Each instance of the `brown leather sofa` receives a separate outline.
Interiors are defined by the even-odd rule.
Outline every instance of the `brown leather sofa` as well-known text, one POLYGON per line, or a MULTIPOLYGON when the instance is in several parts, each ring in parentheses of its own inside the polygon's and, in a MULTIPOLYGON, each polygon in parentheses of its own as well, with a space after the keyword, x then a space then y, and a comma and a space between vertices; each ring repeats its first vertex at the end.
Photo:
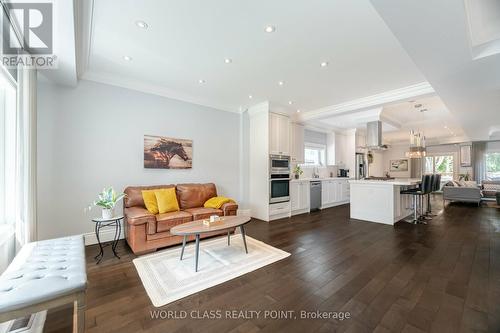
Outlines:
MULTIPOLYGON (((124 202, 124 211, 126 230, 126 238, 129 245, 135 254, 143 254, 156 251, 159 248, 182 243, 182 237, 171 235, 170 230, 173 226, 192 221, 207 218, 212 215, 227 216, 236 214, 238 206, 236 203, 226 203, 219 209, 207 208, 203 207, 204 203, 211 198, 217 196, 216 186, 212 183, 205 184, 188 184, 168 185, 146 186, 134 186, 128 187, 123 191, 126 195, 124 202), (154 215, 149 212, 146 208, 142 197, 142 190, 166 188, 171 188, 175 186, 180 211, 154 215)), ((204 234, 200 237, 208 237, 224 233, 227 231, 217 232, 204 234)))

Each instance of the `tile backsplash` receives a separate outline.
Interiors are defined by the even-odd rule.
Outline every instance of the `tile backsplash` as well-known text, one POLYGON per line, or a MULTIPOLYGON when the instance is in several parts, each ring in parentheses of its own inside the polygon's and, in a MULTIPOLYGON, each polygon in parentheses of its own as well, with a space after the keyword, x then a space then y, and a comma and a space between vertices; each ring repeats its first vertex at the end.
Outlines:
MULTIPOLYGON (((325 167, 319 167, 318 170, 320 179, 321 178, 325 178, 330 177, 330 173, 332 173, 334 178, 335 177, 337 176, 337 170, 338 170, 337 166, 329 166, 325 167)), ((308 167, 304 167, 302 168, 303 172, 301 178, 311 178, 313 174, 314 168, 308 167)))

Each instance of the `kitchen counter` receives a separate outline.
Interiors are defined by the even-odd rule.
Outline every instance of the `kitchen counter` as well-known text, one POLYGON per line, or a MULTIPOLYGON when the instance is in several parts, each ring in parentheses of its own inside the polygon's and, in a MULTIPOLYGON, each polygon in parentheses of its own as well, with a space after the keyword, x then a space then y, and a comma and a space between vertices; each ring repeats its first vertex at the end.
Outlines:
POLYGON ((352 219, 356 219, 392 225, 397 222, 404 219, 413 213, 412 206, 412 196, 407 194, 400 194, 401 190, 410 187, 414 187, 420 183, 420 179, 393 179, 389 180, 350 180, 350 215, 352 219))
POLYGON ((422 179, 412 178, 400 178, 402 179, 394 178, 396 179, 382 180, 373 180, 369 179, 355 180, 352 179, 348 181, 352 184, 366 184, 379 185, 388 186, 386 185, 395 186, 414 186, 420 184, 421 180, 422 179))

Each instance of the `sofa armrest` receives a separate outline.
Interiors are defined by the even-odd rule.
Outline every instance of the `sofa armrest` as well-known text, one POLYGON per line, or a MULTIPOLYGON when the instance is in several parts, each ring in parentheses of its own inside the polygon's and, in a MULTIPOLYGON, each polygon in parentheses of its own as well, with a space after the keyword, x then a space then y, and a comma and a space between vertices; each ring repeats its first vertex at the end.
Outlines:
POLYGON ((133 225, 141 225, 147 223, 155 223, 156 221, 156 217, 146 209, 142 207, 135 206, 133 207, 125 208, 124 211, 124 215, 126 219, 128 224, 133 225))
POLYGON ((238 207, 239 206, 235 203, 233 202, 229 202, 224 204, 223 204, 220 209, 223 211, 223 215, 225 216, 236 215, 238 207))

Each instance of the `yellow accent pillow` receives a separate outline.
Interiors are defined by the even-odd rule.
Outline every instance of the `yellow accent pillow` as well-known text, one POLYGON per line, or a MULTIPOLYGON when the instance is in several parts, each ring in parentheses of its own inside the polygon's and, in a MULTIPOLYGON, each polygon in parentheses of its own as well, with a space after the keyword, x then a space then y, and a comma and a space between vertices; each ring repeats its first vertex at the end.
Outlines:
POLYGON ((179 211, 179 207, 176 195, 176 191, 174 187, 171 188, 154 190, 154 192, 157 200, 159 212, 161 214, 169 212, 179 211))
POLYGON ((155 214, 155 215, 159 213, 158 205, 157 203, 157 199, 155 195, 155 191, 153 190, 142 190, 142 195, 146 208, 150 213, 155 214))
POLYGON ((222 207, 225 203, 233 202, 235 201, 231 199, 226 197, 218 196, 219 197, 215 197, 211 198, 204 203, 204 207, 207 208, 213 208, 218 209, 222 207))

